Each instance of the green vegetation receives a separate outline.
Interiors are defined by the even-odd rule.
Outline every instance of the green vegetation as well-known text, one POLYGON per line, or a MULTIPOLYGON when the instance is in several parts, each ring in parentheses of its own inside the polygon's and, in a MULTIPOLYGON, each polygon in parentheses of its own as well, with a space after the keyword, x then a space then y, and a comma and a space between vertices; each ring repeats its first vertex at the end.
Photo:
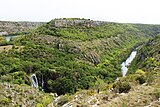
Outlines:
MULTIPOLYGON (((80 96, 83 96, 83 100, 79 97, 78 100, 73 99, 73 100, 68 103, 69 104, 76 105, 76 104, 80 106, 85 105, 89 106, 94 104, 95 105, 96 105, 98 101, 98 104, 97 106, 108 107, 141 107, 148 106, 155 107, 159 107, 160 103, 159 101, 160 95, 160 79, 159 60, 159 48, 160 42, 159 42, 160 36, 157 36, 150 40, 146 43, 139 47, 138 52, 138 54, 134 61, 131 65, 129 70, 130 74, 125 77, 121 77, 116 81, 112 84, 109 85, 113 87, 113 89, 110 87, 111 90, 109 92, 107 88, 104 84, 100 93, 93 93, 89 95, 85 93, 86 96, 84 98, 82 91, 80 91, 74 95, 74 97, 80 96), (92 98, 94 102, 89 102, 91 98, 92 98), (104 89, 105 86, 107 90, 104 89)), ((110 61, 105 61, 106 65, 110 61)), ((92 90, 87 90, 88 92, 92 90)))
POLYGON ((7 45, 7 42, 5 38, 1 36, 0 37, 0 46, 7 45))
POLYGON ((134 72, 137 68, 138 70, 138 68, 143 70, 146 71, 150 72, 151 71, 159 71, 160 67, 160 60, 159 62, 160 57, 159 54, 160 50, 159 45, 160 47, 159 43, 160 39, 160 35, 157 35, 157 36, 150 40, 145 44, 141 46, 138 50, 138 54, 139 53, 131 65, 132 65, 131 67, 131 71, 134 72))
MULTIPOLYGON (((74 93, 80 89, 88 89, 96 87, 101 87, 100 85, 98 86, 97 83, 110 83, 114 82, 117 77, 121 76, 120 67, 121 62, 127 57, 133 47, 142 41, 145 42, 148 38, 150 34, 155 35, 159 30, 149 31, 146 33, 142 31, 141 25, 124 24, 108 22, 97 26, 88 27, 80 25, 68 27, 55 27, 54 24, 55 20, 52 21, 21 37, 16 38, 12 41, 13 47, 11 51, 1 53, 0 56, 1 60, 0 61, 0 74, 1 82, 9 82, 15 84, 26 84, 31 85, 29 77, 32 73, 36 73, 40 85, 42 81, 42 77, 44 78, 45 92, 55 92, 59 95, 69 93, 74 93)), ((154 26, 147 25, 151 27, 158 27, 154 26)))
MULTIPOLYGON (((159 25, 126 24, 107 22, 96 26, 84 26, 81 23, 74 26, 55 27, 55 21, 60 19, 55 19, 36 29, 27 34, 14 38, 11 42, 7 43, 4 38, 0 37, 0 45, 12 44, 10 47, 12 48, 7 51, 1 50, 0 59, 0 105, 5 106, 20 106, 24 105, 29 106, 43 107, 50 106, 61 106, 67 103, 74 104, 78 106, 87 106, 97 104, 104 106, 140 106, 144 106, 148 104, 152 101, 158 99, 160 94, 159 88, 160 84, 160 74, 159 70, 160 65, 159 60, 160 59, 159 52, 160 52, 159 47, 160 36, 154 36, 159 33, 160 27, 159 25), (138 54, 129 68, 129 74, 125 77, 121 77, 121 68, 120 64, 127 58, 132 49, 138 46, 138 54), (30 75, 35 73, 38 79, 39 89, 41 89, 42 79, 44 80, 44 91, 42 92, 30 87, 31 84, 30 75), (44 93, 44 92, 52 92, 62 96, 58 100, 52 99, 55 97, 44 93), (107 90, 113 88, 113 90, 109 91, 107 90), (114 80, 119 77, 118 81, 114 80), (149 40, 149 42, 143 43, 149 40), (53 105, 53 100, 55 101, 53 105)), ((62 19, 71 21, 80 20, 79 18, 62 19)))
POLYGON ((126 32, 134 32, 134 33, 138 30, 134 28, 129 24, 125 24, 111 23, 112 22, 105 24, 104 24, 97 26, 90 27, 78 25, 76 26, 64 27, 58 28, 54 26, 53 26, 55 22, 55 20, 52 20, 52 21, 43 26, 39 27, 36 32, 38 32, 38 34, 45 35, 50 35, 60 37, 64 37, 64 38, 76 40, 76 39, 85 41, 90 40, 102 38, 106 37, 108 38, 113 37, 117 37, 117 36, 125 33, 126 32))
POLYGON ((144 33, 150 35, 148 36, 153 36, 153 37, 159 34, 160 32, 160 26, 158 25, 151 25, 147 24, 149 25, 145 24, 146 25, 142 24, 137 24, 133 26, 138 29, 140 29, 138 30, 144 33))
POLYGON ((125 80, 127 79, 123 80, 124 79, 117 81, 113 84, 113 89, 114 87, 115 92, 120 93, 125 93, 130 92, 128 91, 132 88, 131 87, 129 83, 129 81, 125 80))

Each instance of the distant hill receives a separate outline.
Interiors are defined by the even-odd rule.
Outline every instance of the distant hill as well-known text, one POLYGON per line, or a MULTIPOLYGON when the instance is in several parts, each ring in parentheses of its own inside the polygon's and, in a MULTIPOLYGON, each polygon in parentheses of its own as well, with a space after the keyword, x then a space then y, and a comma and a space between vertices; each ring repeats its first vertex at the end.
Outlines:
POLYGON ((26 32, 30 29, 33 29, 38 27, 44 24, 44 22, 19 22, 5 21, 0 21, 0 35, 6 35, 19 33, 23 32, 24 33, 28 33, 26 32))

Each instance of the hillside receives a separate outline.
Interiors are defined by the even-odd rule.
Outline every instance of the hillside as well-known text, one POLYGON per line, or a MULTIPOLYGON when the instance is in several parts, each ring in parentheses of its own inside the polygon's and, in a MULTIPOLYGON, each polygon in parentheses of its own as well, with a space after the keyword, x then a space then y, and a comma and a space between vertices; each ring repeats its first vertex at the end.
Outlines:
POLYGON ((155 38, 150 40, 139 48, 138 50, 139 52, 137 53, 139 53, 134 61, 132 65, 134 65, 130 68, 132 68, 132 71, 136 69, 143 69, 144 71, 148 71, 148 72, 153 70, 158 71, 160 71, 160 35, 157 35, 155 38))
POLYGON ((0 83, 0 107, 18 107, 22 106, 29 107, 42 107, 44 106, 53 107, 53 105, 52 101, 55 97, 56 96, 48 94, 41 92, 40 92, 32 87, 28 86, 24 84, 20 85, 14 84, 4 83, 0 83))
MULTIPOLYGON (((125 87, 123 91, 127 88, 132 90, 130 96, 134 93, 136 93, 134 90, 141 88, 141 83, 135 86, 135 88, 131 87, 135 85, 134 81, 139 81, 144 80, 143 75, 142 78, 135 74, 137 68, 144 70, 142 74, 148 67, 143 65, 148 59, 148 57, 153 56, 155 61, 159 54, 159 51, 150 50, 155 48, 158 49, 159 45, 147 47, 147 44, 143 46, 142 44, 146 42, 150 39, 158 34, 160 30, 160 25, 150 25, 128 24, 108 22, 95 21, 83 19, 55 19, 39 27, 28 34, 23 35, 16 38, 9 42, 14 46, 8 51, 3 51, 0 55, 0 64, 0 80, 2 83, 19 84, 19 85, 24 84, 31 85, 31 81, 30 79, 32 74, 36 75, 38 80, 39 90, 44 89, 44 92, 52 93, 56 93, 59 95, 63 95, 60 100, 58 104, 62 106, 64 104, 69 101, 68 98, 73 99, 75 93, 82 92, 78 90, 94 90, 89 94, 94 94, 100 97, 102 97, 95 92, 104 92, 102 96, 107 94, 107 90, 113 87, 115 90, 119 90, 119 85, 125 87), (128 56, 135 47, 140 46, 138 54, 144 54, 142 59, 137 60, 139 55, 136 58, 130 68, 133 74, 127 76, 126 78, 130 78, 125 83, 125 78, 121 78, 119 83, 115 83, 116 78, 121 76, 121 64, 128 56), (150 53, 146 54, 148 51, 148 48, 150 53), (72 95, 68 97, 66 94, 72 95), (158 53, 158 54, 154 55, 153 53, 158 53)), ((151 86, 147 86, 143 88, 149 91, 151 87, 151 94, 154 93, 155 88, 151 86)), ((112 102, 117 95, 114 93, 110 94, 114 96, 108 101, 112 102)), ((156 65, 159 70, 159 61, 152 66, 154 67, 156 65)), ((155 96, 151 95, 152 99, 156 100, 155 96)), ((158 41, 155 43, 159 44, 159 40, 155 39, 158 41)), ((143 104, 149 104, 150 100, 146 103, 143 104)), ((149 68, 152 68, 150 64, 149 68)), ((155 81, 160 81, 156 79, 155 81)), ((144 75, 148 76, 147 74, 144 75)))
POLYGON ((67 107, 73 105, 73 107, 80 106, 89 106, 93 107, 97 106, 102 107, 149 107, 160 107, 160 71, 159 67, 160 67, 159 63, 160 63, 159 59, 159 55, 160 39, 160 35, 158 35, 141 46, 138 50, 138 54, 133 63, 131 64, 129 72, 132 71, 132 74, 129 74, 125 77, 119 78, 119 80, 114 82, 113 84, 109 84, 114 88, 106 89, 110 86, 105 86, 104 84, 100 87, 103 88, 101 92, 97 93, 96 91, 92 90, 80 91, 70 97, 73 99, 65 99, 69 102, 65 104, 64 103, 63 107, 67 107))

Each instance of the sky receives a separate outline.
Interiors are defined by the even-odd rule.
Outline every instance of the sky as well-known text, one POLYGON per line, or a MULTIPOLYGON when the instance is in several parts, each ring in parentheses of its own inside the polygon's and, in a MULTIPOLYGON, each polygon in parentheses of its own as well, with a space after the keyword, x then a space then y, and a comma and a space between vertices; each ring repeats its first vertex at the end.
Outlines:
POLYGON ((0 0, 0 20, 3 21, 43 21, 47 22, 53 19, 58 18, 83 18, 95 20, 107 21, 125 23, 135 23, 156 24, 160 24, 160 0, 0 0))

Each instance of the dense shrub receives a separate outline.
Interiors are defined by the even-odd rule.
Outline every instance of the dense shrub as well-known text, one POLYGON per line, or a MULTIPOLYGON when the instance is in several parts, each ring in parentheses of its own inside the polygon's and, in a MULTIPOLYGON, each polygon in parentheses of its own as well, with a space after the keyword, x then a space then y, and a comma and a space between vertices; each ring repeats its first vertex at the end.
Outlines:
POLYGON ((115 92, 122 93, 127 93, 131 88, 131 87, 128 81, 123 80, 123 82, 121 79, 120 81, 116 81, 113 85, 113 87, 115 91, 115 92))
POLYGON ((143 70, 139 69, 135 72, 136 76, 136 81, 137 81, 141 84, 145 83, 146 82, 146 78, 145 73, 143 70))
POLYGON ((52 102, 52 99, 46 96, 44 96, 42 100, 42 103, 44 107, 45 107, 52 102))
POLYGON ((137 81, 141 84, 142 84, 146 82, 146 78, 143 76, 139 76, 136 78, 136 82, 137 81))
POLYGON ((2 105, 7 105, 12 101, 8 98, 2 98, 4 99, 0 99, 0 103, 2 107, 2 105))
POLYGON ((38 104, 37 102, 36 107, 44 107, 43 104, 39 103, 38 104))

